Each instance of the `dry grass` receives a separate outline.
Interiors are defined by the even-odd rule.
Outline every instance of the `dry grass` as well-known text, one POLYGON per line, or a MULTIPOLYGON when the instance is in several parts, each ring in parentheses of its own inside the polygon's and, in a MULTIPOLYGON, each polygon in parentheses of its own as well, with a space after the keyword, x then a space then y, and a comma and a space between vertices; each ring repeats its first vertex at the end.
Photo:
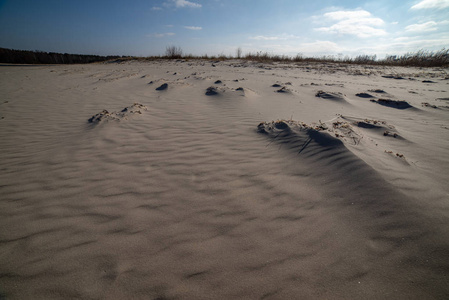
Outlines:
POLYGON ((184 54, 182 48, 178 46, 168 46, 164 56, 135 57, 127 56, 94 56, 50 53, 15 50, 0 48, 0 63, 27 63, 31 64, 48 63, 64 64, 97 62, 106 61, 119 63, 124 61, 133 60, 149 60, 170 59, 201 60, 224 61, 234 59, 264 63, 273 63, 277 62, 286 63, 338 63, 364 65, 397 66, 426 67, 445 67, 449 66, 449 49, 443 49, 438 51, 420 50, 416 52, 399 55, 389 55, 383 59, 379 59, 374 55, 359 55, 355 57, 332 56, 308 57, 298 54, 296 56, 280 55, 260 51, 254 53, 250 52, 244 55, 241 48, 237 48, 235 56, 222 54, 218 55, 200 55, 184 54), (44 60, 35 59, 39 56, 52 57, 44 60))
POLYGON ((407 53, 401 56, 391 55, 386 57, 383 61, 387 64, 402 66, 407 66, 430 67, 445 66, 449 65, 449 49, 443 49, 435 52, 424 50, 420 50, 414 53, 407 53))
POLYGON ((361 55, 354 57, 336 57, 331 55, 318 57, 307 57, 300 54, 293 56, 271 54, 267 52, 262 52, 248 53, 244 56, 238 50, 235 57, 231 55, 227 56, 223 54, 219 55, 201 55, 199 56, 190 54, 182 55, 182 50, 178 47, 167 47, 167 51, 165 56, 135 57, 128 57, 119 59, 120 61, 131 60, 147 60, 170 59, 199 60, 208 60, 217 61, 236 60, 250 61, 264 63, 273 63, 277 62, 284 63, 337 63, 361 65, 395 66, 414 67, 449 67, 449 49, 444 49, 434 52, 435 51, 420 50, 414 53, 408 53, 401 55, 390 55, 382 59, 377 59, 376 55, 361 55))
MULTIPOLYGON (((437 51, 420 50, 413 53, 408 53, 401 55, 390 55, 382 59, 377 59, 376 55, 361 55, 354 57, 336 57, 331 55, 318 57, 307 57, 300 54, 293 56, 271 54, 267 52, 258 51, 254 53, 250 52, 243 56, 241 50, 242 49, 238 48, 235 57, 231 55, 227 56, 223 54, 217 56, 201 55, 203 56, 185 55, 172 55, 173 50, 165 56, 149 57, 145 59, 180 58, 189 60, 198 59, 206 59, 220 61, 233 59, 237 59, 251 61, 266 63, 272 63, 276 62, 291 63, 309 62, 316 63, 339 63, 363 65, 401 66, 426 67, 442 67, 449 66, 449 49, 444 49, 437 51)), ((178 52, 183 53, 178 46, 178 52)))
POLYGON ((332 56, 310 57, 305 57, 299 54, 293 57, 284 55, 276 55, 265 52, 249 53, 242 58, 249 60, 263 62, 302 62, 337 63, 354 64, 373 65, 396 66, 432 67, 438 67, 449 66, 449 49, 443 49, 435 52, 434 51, 420 50, 414 53, 408 53, 399 56, 395 55, 390 55, 382 59, 377 59, 376 55, 361 55, 354 57, 338 57, 332 56))

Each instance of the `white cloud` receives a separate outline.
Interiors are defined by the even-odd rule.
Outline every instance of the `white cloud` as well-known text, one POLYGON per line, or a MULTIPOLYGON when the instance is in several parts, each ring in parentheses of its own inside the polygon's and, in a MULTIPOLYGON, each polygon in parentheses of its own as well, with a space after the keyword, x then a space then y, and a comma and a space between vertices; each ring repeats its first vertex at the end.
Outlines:
POLYGON ((405 42, 410 40, 412 38, 408 37, 396 37, 398 38, 394 38, 393 41, 398 42, 405 42))
POLYGON ((439 9, 443 9, 449 7, 449 0, 424 0, 416 4, 411 7, 412 10, 425 9, 435 8, 439 9))
POLYGON ((355 11, 338 11, 326 13, 321 17, 325 20, 324 21, 329 23, 333 22, 333 25, 317 28, 314 30, 336 34, 345 34, 354 35, 361 38, 365 38, 375 36, 381 36, 387 34, 385 30, 379 27, 383 26, 385 24, 383 20, 373 16, 368 11, 362 10, 357 10, 355 11))
POLYGON ((203 6, 200 4, 196 3, 185 0, 174 0, 175 4, 176 7, 180 8, 187 7, 196 8, 200 8, 203 6))
POLYGON ((375 28, 365 25, 359 25, 356 27, 352 26, 349 24, 336 24, 329 27, 325 27, 317 28, 315 30, 324 32, 342 34, 347 34, 354 35, 361 38, 366 38, 374 36, 379 36, 386 35, 386 33, 383 29, 379 29, 375 28))
POLYGON ((299 37, 292 35, 283 34, 279 36, 264 36, 262 35, 250 37, 248 38, 255 40, 269 41, 280 40, 284 40, 295 39, 299 37))
POLYGON ((437 51, 442 49, 446 47, 449 41, 448 37, 444 38, 433 39, 419 38, 411 38, 407 40, 405 39, 396 39, 394 44, 394 42, 387 46, 385 46, 386 50, 398 52, 405 52, 416 51, 422 49, 422 45, 426 45, 426 50, 432 50, 437 51))
POLYGON ((419 24, 413 24, 406 27, 405 28, 406 31, 413 32, 426 32, 433 31, 437 30, 437 23, 433 21, 430 21, 425 23, 419 24))
POLYGON ((168 36, 174 36, 175 34, 176 33, 169 32, 167 33, 156 33, 147 35, 147 37, 153 37, 160 38, 168 36))
POLYGON ((324 18, 325 17, 335 20, 356 19, 364 18, 368 17, 371 17, 371 15, 368 11, 362 10, 358 10, 354 11, 337 11, 326 13, 324 14, 324 18))
POLYGON ((264 36, 260 35, 258 36, 250 37, 250 39, 259 40, 278 40, 279 38, 280 37, 272 36, 264 36))
POLYGON ((336 43, 329 41, 316 41, 314 42, 308 43, 304 43, 300 44, 300 46, 301 52, 308 53, 333 53, 342 51, 342 48, 337 45, 336 43))
POLYGON ((191 30, 202 30, 202 27, 192 26, 184 26, 184 28, 191 30))

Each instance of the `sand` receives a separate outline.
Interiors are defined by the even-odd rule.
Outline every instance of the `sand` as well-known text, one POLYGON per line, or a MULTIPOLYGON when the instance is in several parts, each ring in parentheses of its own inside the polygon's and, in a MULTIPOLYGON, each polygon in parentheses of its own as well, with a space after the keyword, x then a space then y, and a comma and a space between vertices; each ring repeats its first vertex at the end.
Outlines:
POLYGON ((14 299, 449 299, 449 82, 446 69, 397 68, 330 64, 268 64, 240 61, 160 61, 41 66, 0 66, 0 298, 14 299))

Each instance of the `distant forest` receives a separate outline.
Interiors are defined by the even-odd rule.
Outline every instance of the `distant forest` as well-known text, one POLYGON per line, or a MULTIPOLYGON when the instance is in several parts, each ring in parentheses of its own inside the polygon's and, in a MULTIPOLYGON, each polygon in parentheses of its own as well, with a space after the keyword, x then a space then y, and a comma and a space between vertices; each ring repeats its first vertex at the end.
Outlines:
POLYGON ((0 63, 23 64, 77 64, 90 63, 104 61, 121 58, 120 56, 110 56, 88 55, 81 55, 75 54, 46 52, 40 51, 29 51, 8 49, 4 48, 0 48, 0 63))

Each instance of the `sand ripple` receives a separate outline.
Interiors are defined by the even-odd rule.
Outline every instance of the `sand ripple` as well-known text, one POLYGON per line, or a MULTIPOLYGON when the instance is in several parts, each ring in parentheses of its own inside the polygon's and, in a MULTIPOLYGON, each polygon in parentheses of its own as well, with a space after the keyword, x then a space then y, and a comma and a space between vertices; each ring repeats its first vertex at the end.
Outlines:
MULTIPOLYGON (((310 299, 447 298, 448 251, 446 167, 449 161, 445 139, 448 115, 438 110, 395 110, 372 104, 365 99, 343 95, 355 95, 359 90, 378 89, 369 78, 343 74, 341 78, 327 76, 323 65, 318 73, 271 66, 269 73, 259 73, 260 69, 251 65, 239 68, 219 62, 215 67, 194 62, 163 62, 114 65, 58 66, 51 67, 0 69, 0 89, 9 102, 2 105, 0 179, 0 292, 13 299, 54 299, 81 298, 142 299, 183 298, 187 299, 236 298, 310 299), (127 121, 95 126, 85 123, 89 117, 105 108, 115 113, 102 114, 127 121), (309 82, 327 83, 337 101, 315 98, 316 89, 309 82), (292 82, 292 93, 285 95, 273 92, 272 83, 279 80, 292 82), (160 92, 148 86, 148 80, 168 82, 169 89, 160 92), (205 90, 219 79, 218 97, 205 96, 205 90), (123 111, 123 107, 135 102, 143 105, 123 111), (385 150, 403 154, 405 159, 388 154, 385 150), (143 112, 134 118, 130 117, 135 110, 143 112)), ((424 101, 421 96, 408 100, 414 104, 438 98, 430 93, 424 101)), ((402 98, 409 94, 392 86, 387 91, 402 98)), ((392 85, 409 84, 408 80, 393 80, 392 85)))

